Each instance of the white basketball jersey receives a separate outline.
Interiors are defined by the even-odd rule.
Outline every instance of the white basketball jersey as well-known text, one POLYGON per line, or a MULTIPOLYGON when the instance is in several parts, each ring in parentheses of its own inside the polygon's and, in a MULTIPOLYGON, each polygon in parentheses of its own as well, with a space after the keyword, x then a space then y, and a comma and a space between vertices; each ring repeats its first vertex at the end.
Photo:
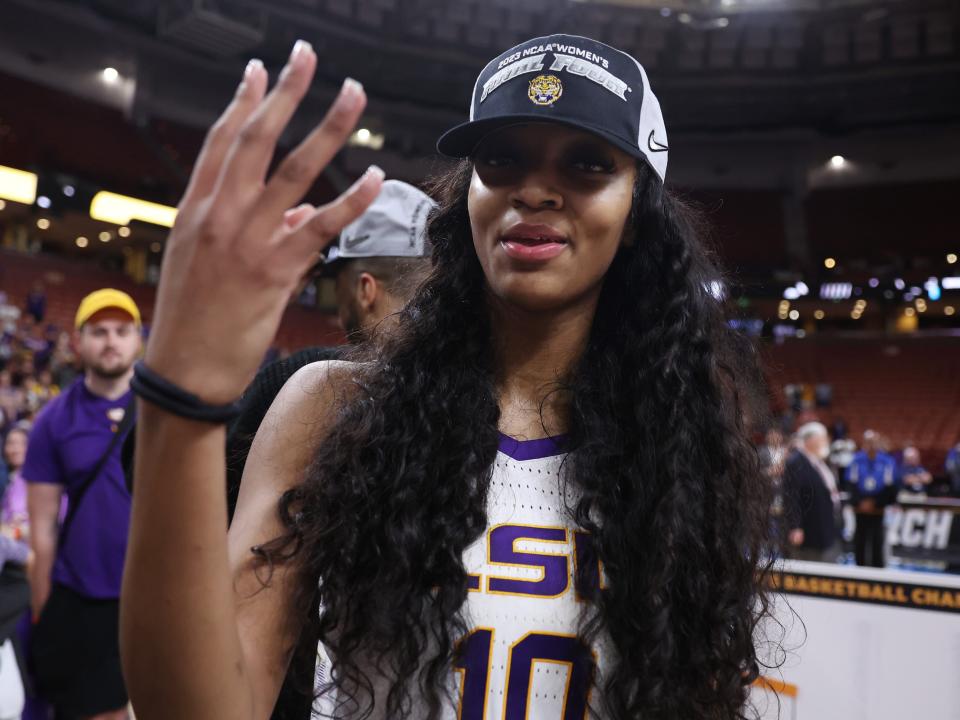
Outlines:
MULTIPOLYGON (((450 720, 582 720, 585 716, 590 668, 576 634, 584 604, 574 586, 577 565, 587 563, 596 568, 595 583, 601 583, 601 571, 587 534, 575 529, 568 516, 558 477, 564 456, 559 443, 552 439, 519 441, 503 436, 493 470, 487 505, 488 528, 465 552, 464 561, 469 577, 470 592, 462 612, 472 630, 461 642, 462 653, 450 680, 460 707, 449 707, 443 717, 450 720)), ((329 661, 321 648, 317 681, 324 681, 329 661)), ((591 652, 601 676, 605 665, 602 648, 594 647, 591 652)), ((567 489, 566 502, 572 505, 576 498, 572 489, 567 489)), ((322 698, 317 707, 331 707, 322 698)), ((383 717, 379 702, 375 718, 383 717)))

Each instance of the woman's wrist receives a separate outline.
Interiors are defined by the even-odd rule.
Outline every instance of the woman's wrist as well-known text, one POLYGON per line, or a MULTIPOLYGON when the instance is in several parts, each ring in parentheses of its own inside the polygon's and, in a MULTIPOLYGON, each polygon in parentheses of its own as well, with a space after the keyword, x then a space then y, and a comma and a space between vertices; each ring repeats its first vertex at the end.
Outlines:
POLYGON ((195 353, 187 354, 160 352, 152 352, 149 345, 141 360, 149 369, 171 383, 196 396, 205 403, 213 405, 223 405, 234 401, 243 393, 247 382, 237 380, 229 368, 219 367, 212 367, 197 357, 195 353))
POLYGON ((198 395, 172 381, 153 369, 143 361, 138 361, 134 368, 134 375, 131 381, 131 387, 138 397, 171 414, 190 420, 215 424, 225 424, 240 414, 239 396, 225 403, 212 403, 206 401, 198 395))

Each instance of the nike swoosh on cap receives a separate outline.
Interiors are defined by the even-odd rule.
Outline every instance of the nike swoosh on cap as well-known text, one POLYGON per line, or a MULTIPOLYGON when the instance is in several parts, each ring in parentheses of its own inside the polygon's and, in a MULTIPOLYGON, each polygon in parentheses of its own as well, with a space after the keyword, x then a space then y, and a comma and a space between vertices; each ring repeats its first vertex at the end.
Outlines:
POLYGON ((654 139, 654 132, 652 129, 648 137, 648 147, 650 151, 655 152, 661 152, 668 151, 669 147, 659 142, 654 139))
POLYGON ((344 239, 343 245, 347 248, 352 248, 364 241, 370 238, 369 234, 344 239))

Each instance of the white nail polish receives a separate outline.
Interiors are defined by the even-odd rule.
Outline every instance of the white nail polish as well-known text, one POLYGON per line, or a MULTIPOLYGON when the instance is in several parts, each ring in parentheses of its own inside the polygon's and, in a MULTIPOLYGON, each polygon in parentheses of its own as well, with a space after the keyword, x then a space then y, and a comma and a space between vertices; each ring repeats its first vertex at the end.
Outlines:
POLYGON ((312 47, 310 43, 301 39, 296 41, 292 50, 290 58, 292 60, 296 59, 307 52, 312 50, 312 47))
POLYGON ((376 165, 372 165, 368 167, 364 175, 371 176, 378 176, 381 180, 385 178, 385 173, 383 169, 376 165))
POLYGON ((363 85, 358 81, 352 78, 348 77, 344 80, 342 87, 342 92, 347 93, 356 93, 358 94, 363 91, 363 85))
POLYGON ((248 78, 255 72, 263 68, 263 63, 260 59, 254 58, 247 63, 244 73, 244 79, 248 78))

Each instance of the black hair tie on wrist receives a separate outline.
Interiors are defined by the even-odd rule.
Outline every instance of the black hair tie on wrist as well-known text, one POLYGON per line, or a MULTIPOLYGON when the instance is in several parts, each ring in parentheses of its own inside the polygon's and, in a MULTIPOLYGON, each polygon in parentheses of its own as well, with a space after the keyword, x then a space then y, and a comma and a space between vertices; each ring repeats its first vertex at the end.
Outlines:
POLYGON ((240 414, 240 400, 222 405, 213 405, 203 402, 200 398, 167 380, 152 370, 140 360, 135 365, 130 387, 136 395, 145 400, 172 414, 192 420, 217 424, 229 422, 240 414))

